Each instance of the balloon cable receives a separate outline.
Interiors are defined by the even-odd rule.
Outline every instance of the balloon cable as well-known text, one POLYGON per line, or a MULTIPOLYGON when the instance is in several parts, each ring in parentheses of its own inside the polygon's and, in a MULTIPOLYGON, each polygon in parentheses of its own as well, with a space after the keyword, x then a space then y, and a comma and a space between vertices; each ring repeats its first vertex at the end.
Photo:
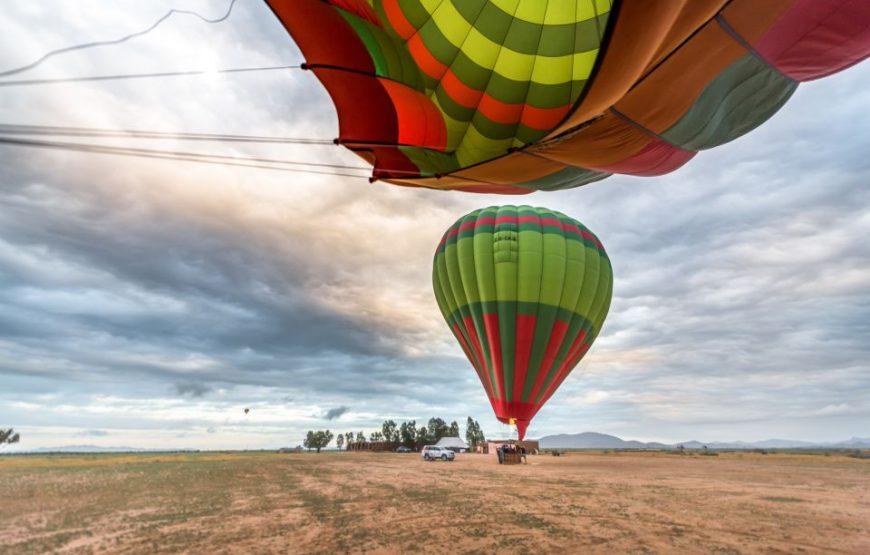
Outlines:
POLYGON ((212 75, 282 70, 300 69, 302 65, 285 65, 222 69, 214 70, 192 70, 164 72, 101 75, 60 78, 27 79, 17 80, 0 80, 0 87, 10 87, 44 85, 69 83, 126 80, 149 78, 158 78, 203 75, 212 75))
POLYGON ((292 137, 245 135, 156 131, 125 129, 112 129, 85 127, 61 126, 48 126, 0 123, 0 135, 6 136, 15 135, 55 136, 78 137, 154 139, 217 142, 312 145, 335 146, 335 141, 328 139, 292 137))
MULTIPOLYGON (((282 170, 291 169, 277 166, 306 166, 342 170, 371 171, 370 167, 258 157, 214 154, 196 152, 126 147, 107 145, 19 138, 20 136, 53 137, 59 136, 104 139, 124 138, 213 142, 243 143, 286 144, 313 146, 335 146, 337 141, 314 138, 177 132, 95 128, 66 126, 49 126, 0 123, 0 145, 50 149, 189 161, 238 166, 282 170)), ((396 175, 417 175, 417 172, 401 169, 380 169, 386 173, 396 175)), ((349 177, 369 177, 349 174, 335 174, 329 171, 330 175, 341 175, 349 177)), ((325 173, 317 171, 309 171, 306 173, 325 173)), ((303 171, 297 168, 291 171, 303 171)))
POLYGON ((57 55, 69 52, 103 46, 117 45, 126 42, 131 39, 143 36, 149 33, 176 14, 193 16, 208 24, 215 24, 225 21, 230 17, 237 0, 230 0, 228 8, 224 14, 218 18, 210 19, 194 11, 175 9, 171 9, 147 28, 116 39, 83 43, 50 51, 31 63, 12 69, 0 72, 0 77, 6 77, 28 71, 40 65, 48 59, 57 55))
POLYGON ((328 175, 368 179, 368 175, 355 174, 338 171, 324 171, 295 166, 303 166, 341 170, 359 170, 368 171, 370 168, 333 164, 295 161, 265 158, 224 155, 216 155, 179 151, 120 147, 79 143, 34 140, 0 136, 0 145, 49 149, 144 158, 174 160, 229 166, 244 167, 303 173, 328 175))

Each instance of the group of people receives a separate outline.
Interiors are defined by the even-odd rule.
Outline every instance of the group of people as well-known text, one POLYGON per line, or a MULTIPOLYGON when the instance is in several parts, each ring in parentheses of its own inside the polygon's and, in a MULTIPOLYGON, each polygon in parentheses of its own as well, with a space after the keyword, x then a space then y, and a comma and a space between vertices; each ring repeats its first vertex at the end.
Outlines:
POLYGON ((507 454, 518 455, 519 459, 524 463, 526 462, 526 450, 524 446, 511 443, 499 445, 496 451, 497 451, 498 460, 499 464, 504 464, 506 456, 507 454))

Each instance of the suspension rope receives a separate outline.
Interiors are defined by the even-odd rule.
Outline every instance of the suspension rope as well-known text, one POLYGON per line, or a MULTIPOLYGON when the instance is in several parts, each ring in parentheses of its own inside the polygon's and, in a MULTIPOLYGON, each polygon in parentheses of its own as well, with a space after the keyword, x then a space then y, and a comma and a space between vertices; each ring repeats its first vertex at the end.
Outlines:
POLYGON ((342 172, 322 171, 312 169, 289 167, 293 165, 301 165, 330 168, 342 170, 369 170, 362 167, 292 161, 263 158, 203 154, 190 152, 119 147, 90 144, 34 140, 0 136, 0 145, 27 147, 136 157, 186 161, 216 165, 233 166, 335 176, 360 178, 367 179, 368 175, 355 174, 342 172))
MULTIPOLYGON (((123 138, 241 143, 288 144, 312 146, 334 146, 339 143, 335 140, 309 138, 196 133, 112 129, 65 126, 47 126, 0 123, 0 136, 5 136, 3 144, 19 146, 42 146, 37 144, 50 141, 26 140, 14 140, 14 136, 54 137, 58 136, 109 139, 123 138)), ((132 153, 142 153, 189 158, 193 157, 220 160, 236 160, 274 164, 313 166, 347 170, 371 171, 370 167, 330 164, 291 160, 216 154, 169 150, 162 150, 80 143, 55 142, 56 148, 69 145, 78 151, 80 147, 126 151, 132 153)), ((419 171, 381 168, 380 171, 395 175, 419 176, 419 171)))
POLYGON ((82 82, 91 82, 156 78, 203 75, 229 74, 255 72, 300 69, 301 65, 285 65, 239 68, 230 68, 214 70, 192 70, 165 72, 101 75, 60 78, 26 79, 18 80, 0 80, 0 87, 12 87, 59 84, 82 82))
POLYGON ((70 46, 50 51, 31 63, 23 66, 0 72, 0 77, 5 77, 25 72, 38 66, 51 57, 64 53, 96 47, 120 44, 132 39, 146 35, 176 14, 193 16, 208 24, 216 24, 224 21, 230 17, 237 0, 230 0, 229 6, 224 15, 214 19, 210 19, 194 11, 175 9, 170 10, 148 27, 140 31, 116 39, 83 43, 70 46))
POLYGON ((113 138, 160 139, 194 141, 224 142, 239 143, 289 144, 335 146, 335 140, 311 138, 262 136, 200 133, 172 132, 123 129, 113 129, 66 126, 49 126, 0 123, 0 135, 24 135, 82 137, 113 138))

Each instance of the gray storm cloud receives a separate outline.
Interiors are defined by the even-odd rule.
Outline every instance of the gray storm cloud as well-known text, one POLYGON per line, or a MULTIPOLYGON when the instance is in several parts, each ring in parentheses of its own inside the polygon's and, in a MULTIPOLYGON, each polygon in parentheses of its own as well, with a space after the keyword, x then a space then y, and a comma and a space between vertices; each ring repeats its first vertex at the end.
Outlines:
POLYGON ((181 396, 196 397, 202 397, 211 391, 211 388, 205 385, 197 383, 181 383, 175 384, 174 388, 176 393, 181 396))
POLYGON ((328 409, 324 414, 324 418, 331 421, 339 418, 350 410, 348 406, 341 406, 328 409))

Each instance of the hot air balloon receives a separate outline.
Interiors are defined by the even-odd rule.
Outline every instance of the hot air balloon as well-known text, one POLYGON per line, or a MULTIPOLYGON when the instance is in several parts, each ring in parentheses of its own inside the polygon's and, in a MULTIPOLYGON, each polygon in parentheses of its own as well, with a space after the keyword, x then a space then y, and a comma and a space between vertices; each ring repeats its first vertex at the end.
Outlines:
POLYGON ((558 212, 526 206, 501 206, 477 210, 461 218, 447 230, 437 248, 434 260, 433 283, 436 299, 443 316, 478 375, 498 419, 504 423, 515 424, 522 440, 530 421, 586 353, 599 333, 609 308, 612 291, 612 270, 606 253, 598 238, 579 222, 558 212))
POLYGON ((617 173, 653 177, 678 169, 698 152, 729 142, 760 125, 781 108, 801 82, 821 78, 858 63, 870 54, 870 10, 865 0, 535 0, 266 0, 306 56, 306 65, 326 87, 338 111, 340 131, 337 141, 373 164, 373 178, 401 185, 491 193, 520 194, 577 187, 617 173))

